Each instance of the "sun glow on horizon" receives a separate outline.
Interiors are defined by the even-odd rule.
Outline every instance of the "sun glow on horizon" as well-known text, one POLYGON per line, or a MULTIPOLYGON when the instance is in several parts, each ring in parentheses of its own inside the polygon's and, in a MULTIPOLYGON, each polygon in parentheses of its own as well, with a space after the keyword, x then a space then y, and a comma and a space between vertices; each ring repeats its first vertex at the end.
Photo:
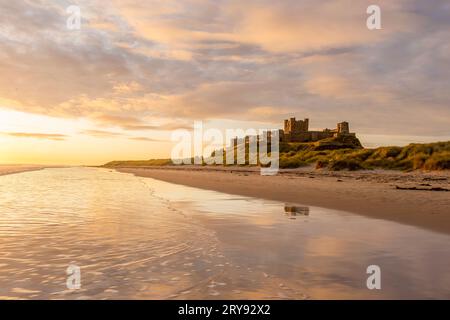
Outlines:
POLYGON ((166 133, 152 132, 151 139, 148 133, 142 132, 133 133, 133 135, 128 134, 116 128, 110 128, 101 130, 88 121, 80 119, 64 119, 7 110, 0 110, 0 164, 32 164, 55 165, 100 165, 113 160, 127 160, 131 158, 140 158, 163 157, 170 153, 170 141, 165 140, 166 133), (137 134, 145 135, 143 138, 137 134))
MULTIPOLYGON (((100 165, 115 160, 131 160, 162 159, 170 158, 171 150, 174 144, 170 139, 171 131, 163 132, 158 131, 129 133, 118 128, 100 128, 90 121, 82 119, 65 119, 2 109, 0 113, 0 164, 31 164, 54 165, 100 165)), ((423 143, 450 140, 450 136, 410 136, 357 134, 364 146, 370 148, 395 145, 402 146, 412 143, 423 143)), ((234 121, 223 119, 217 119, 205 123, 204 129, 215 128, 223 131, 227 129, 248 128, 263 129, 277 127, 263 123, 243 121, 234 121)))

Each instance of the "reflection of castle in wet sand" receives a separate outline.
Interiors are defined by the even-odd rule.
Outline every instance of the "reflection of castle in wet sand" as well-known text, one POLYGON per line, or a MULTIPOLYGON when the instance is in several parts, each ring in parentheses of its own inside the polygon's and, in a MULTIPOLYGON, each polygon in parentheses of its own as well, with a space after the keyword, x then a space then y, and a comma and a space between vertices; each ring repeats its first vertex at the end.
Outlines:
POLYGON ((298 206, 288 205, 286 204, 284 208, 285 212, 285 214, 291 217, 294 216, 302 215, 304 216, 308 216, 310 211, 309 207, 302 206, 298 206))

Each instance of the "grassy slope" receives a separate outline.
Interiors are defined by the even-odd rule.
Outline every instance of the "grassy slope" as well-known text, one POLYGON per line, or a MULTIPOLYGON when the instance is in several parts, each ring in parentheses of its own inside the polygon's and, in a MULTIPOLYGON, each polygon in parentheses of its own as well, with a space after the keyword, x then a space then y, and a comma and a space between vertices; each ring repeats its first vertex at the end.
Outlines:
POLYGON ((381 168, 382 169, 393 169, 409 171, 418 169, 431 170, 437 170, 450 169, 450 142, 439 142, 427 144, 413 144, 403 147, 382 147, 374 149, 350 149, 346 148, 334 150, 312 150, 309 148, 302 149, 297 151, 294 146, 288 146, 289 151, 280 153, 280 166, 286 168, 291 168, 311 164, 315 164, 317 168, 328 168, 332 170, 340 170, 345 169, 352 170, 381 168))
MULTIPOLYGON (((296 168, 308 165, 314 165, 318 168, 327 168, 331 170, 349 170, 372 169, 380 168, 383 169, 393 169, 406 171, 419 169, 430 170, 439 170, 450 169, 450 141, 425 144, 413 144, 403 147, 383 147, 372 149, 363 149, 358 139, 350 137, 325 139, 314 143, 282 143, 280 146, 280 168, 296 168)), ((168 159, 153 159, 155 160, 133 161, 114 161, 104 165, 108 167, 133 166, 154 166, 171 165, 172 161, 168 159)))
POLYGON ((171 165, 173 162, 169 159, 151 159, 151 160, 121 161, 112 161, 102 166, 112 168, 116 167, 133 166, 158 166, 171 165))

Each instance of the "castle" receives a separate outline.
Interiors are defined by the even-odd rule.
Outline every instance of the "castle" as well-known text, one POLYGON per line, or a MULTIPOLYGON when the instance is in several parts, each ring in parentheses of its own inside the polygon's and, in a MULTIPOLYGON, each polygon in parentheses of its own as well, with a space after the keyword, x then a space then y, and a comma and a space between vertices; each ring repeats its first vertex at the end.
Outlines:
MULTIPOLYGON (((336 129, 330 129, 326 128, 321 131, 309 131, 309 119, 300 120, 296 120, 296 118, 291 118, 284 121, 284 130, 279 128, 279 134, 280 142, 313 142, 328 138, 347 136, 357 137, 355 133, 351 133, 349 129, 349 122, 344 122, 338 123, 336 129)), ((248 144, 250 140, 251 136, 246 136, 243 138, 236 137, 232 139, 230 145, 248 144)), ((271 134, 270 130, 264 134, 267 134, 267 138, 270 139, 271 134)), ((253 136, 259 141, 259 136, 253 136)))
POLYGON ((344 122, 338 123, 336 129, 324 129, 321 131, 309 131, 309 119, 299 120, 294 119, 296 118, 291 118, 284 121, 284 130, 280 130, 280 140, 283 142, 312 142, 328 138, 343 136, 356 136, 355 133, 350 133, 349 126, 349 122, 344 122))

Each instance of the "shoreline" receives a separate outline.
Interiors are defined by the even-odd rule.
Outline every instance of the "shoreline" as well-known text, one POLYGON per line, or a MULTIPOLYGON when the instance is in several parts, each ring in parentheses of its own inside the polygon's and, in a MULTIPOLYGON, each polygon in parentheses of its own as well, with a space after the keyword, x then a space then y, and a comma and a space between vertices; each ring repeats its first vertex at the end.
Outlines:
POLYGON ((25 172, 43 170, 41 169, 48 168, 45 166, 41 166, 35 165, 37 166, 27 165, 0 165, 0 176, 8 175, 12 174, 16 174, 25 172))
POLYGON ((187 166, 179 167, 173 166, 167 167, 122 167, 114 169, 120 172, 133 174, 137 176, 148 177, 172 183, 232 194, 297 204, 321 207, 349 212, 372 218, 387 220, 422 228, 450 235, 450 193, 445 191, 431 191, 437 189, 450 190, 450 172, 446 171, 438 172, 413 172, 407 173, 395 171, 376 170, 372 171, 323 171, 306 168, 286 170, 281 170, 278 176, 260 176, 259 168, 239 167, 209 167, 187 166), (402 190, 398 188, 417 188, 421 190, 402 190))

